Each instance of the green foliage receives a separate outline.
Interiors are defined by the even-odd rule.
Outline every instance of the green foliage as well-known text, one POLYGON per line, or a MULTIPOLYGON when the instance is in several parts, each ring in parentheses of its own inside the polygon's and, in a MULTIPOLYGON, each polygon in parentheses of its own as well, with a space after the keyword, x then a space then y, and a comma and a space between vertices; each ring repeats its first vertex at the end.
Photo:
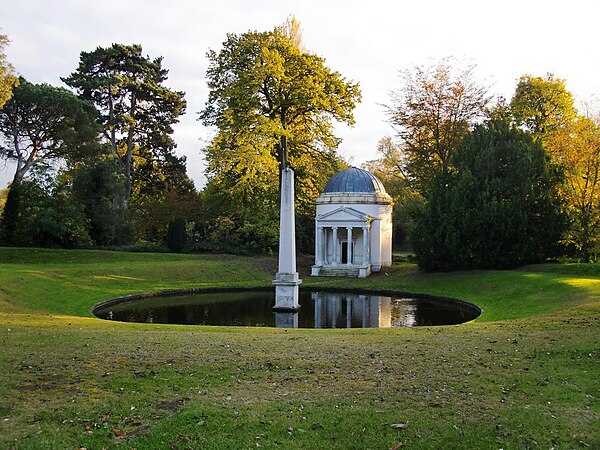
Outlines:
MULTIPOLYGON (((250 31, 239 35, 229 34, 220 51, 210 51, 208 55, 210 62, 207 75, 210 94, 200 118, 206 126, 217 126, 218 134, 204 151, 208 162, 207 173, 209 181, 202 201, 209 213, 195 224, 204 236, 197 245, 237 252, 271 252, 277 248, 277 206, 280 170, 290 164, 295 172, 295 188, 298 224, 309 223, 314 217, 314 201, 329 178, 342 167, 342 163, 335 151, 340 141, 334 134, 333 121, 340 121, 351 125, 354 121, 352 112, 360 97, 359 87, 327 67, 324 59, 302 48, 300 27, 297 21, 290 19, 282 26, 267 32, 250 31), (222 221, 231 221, 233 226, 216 239, 222 221)), ((299 231, 307 248, 311 248, 314 232, 311 226, 299 231)))
POLYGON ((54 160, 62 159, 68 162, 97 151, 96 140, 98 129, 95 124, 96 111, 91 104, 78 98, 66 89, 44 84, 32 84, 21 78, 19 85, 14 89, 13 96, 0 111, 0 133, 3 138, 3 144, 0 148, 0 153, 2 157, 16 162, 14 182, 18 184, 28 172, 37 167, 49 166, 54 160))
POLYGON ((181 217, 187 221, 191 221, 199 208, 198 199, 193 183, 186 174, 185 157, 179 158, 172 155, 166 155, 160 162, 144 160, 140 160, 137 168, 138 180, 133 190, 129 210, 129 222, 135 231, 135 240, 143 240, 163 245, 169 222, 181 217))
POLYGON ((34 181, 24 181, 18 186, 19 206, 14 222, 14 229, 10 243, 15 245, 71 248, 89 245, 91 241, 88 232, 88 225, 83 206, 72 197, 70 186, 53 181, 49 186, 43 186, 39 183, 34 181))
POLYGON ((167 247, 172 251, 176 253, 180 252, 185 248, 187 241, 186 224, 184 218, 178 218, 169 222, 166 240, 167 247))
POLYGON ((271 217, 259 217, 254 220, 245 220, 236 231, 236 237, 234 242, 237 242, 242 254, 268 254, 276 251, 279 239, 279 222, 271 217))
POLYGON ((113 158, 100 158, 87 161, 72 172, 72 191, 74 199, 82 205, 89 228, 90 237, 95 245, 106 246, 113 243, 114 232, 116 217, 112 205, 111 198, 115 188, 116 180, 115 166, 113 158))
MULTIPOLYGON (((21 79, 11 98, 0 111, 0 133, 4 141, 0 151, 2 157, 16 162, 15 173, 8 197, 2 220, 3 241, 11 245, 16 232, 17 216, 22 215, 21 208, 30 208, 25 199, 40 199, 38 195, 23 197, 20 186, 25 176, 33 172, 44 172, 53 162, 60 160, 70 164, 97 151, 96 138, 98 130, 95 124, 96 111, 92 105, 79 99, 67 90, 45 84, 33 84, 21 79)), ((46 229, 53 228, 49 224, 54 220, 48 217, 46 229)), ((63 238, 47 238, 48 242, 56 242, 63 238)), ((67 236, 63 230, 51 234, 67 236)), ((44 231, 36 232, 32 232, 42 235, 44 231)))
POLYGON ((182 218, 191 226, 197 220, 198 212, 201 207, 196 192, 183 193, 174 191, 164 191, 151 197, 147 197, 142 201, 137 200, 133 203, 130 212, 130 222, 135 230, 135 241, 139 240, 151 242, 162 245, 165 245, 165 238, 170 222, 178 218, 182 218))
POLYGON ((204 231, 193 247, 196 251, 224 252, 243 255, 270 254, 278 249, 279 225, 276 209, 266 210, 256 209, 253 214, 244 215, 232 213, 227 214, 222 209, 222 214, 215 217, 210 217, 196 224, 204 231))
POLYGON ((186 156, 181 157, 171 154, 166 154, 156 159, 136 158, 136 175, 138 180, 132 192, 132 201, 137 205, 141 205, 146 202, 156 199, 161 199, 167 194, 174 194, 182 196, 189 196, 195 194, 195 190, 193 182, 188 176, 186 172, 186 156))
POLYGON ((573 95, 567 90, 565 80, 556 78, 549 73, 546 78, 523 75, 520 79, 510 104, 510 110, 517 123, 523 126, 537 137, 544 138, 572 122, 575 118, 577 113, 574 107, 573 95))
POLYGON ((492 120, 477 127, 471 136, 466 139, 453 159, 454 172, 441 174, 433 181, 430 199, 417 214, 413 245, 420 266, 427 270, 453 270, 469 268, 508 268, 539 261, 554 255, 564 227, 564 221, 557 195, 558 179, 556 170, 549 162, 549 158, 539 143, 535 143, 529 134, 510 126, 504 121, 492 120))
POLYGON ((21 188, 21 183, 17 183, 8 188, 8 191, 6 195, 6 201, 3 208, 0 224, 0 239, 3 244, 8 244, 12 243, 14 239, 14 235, 17 225, 20 206, 21 188))

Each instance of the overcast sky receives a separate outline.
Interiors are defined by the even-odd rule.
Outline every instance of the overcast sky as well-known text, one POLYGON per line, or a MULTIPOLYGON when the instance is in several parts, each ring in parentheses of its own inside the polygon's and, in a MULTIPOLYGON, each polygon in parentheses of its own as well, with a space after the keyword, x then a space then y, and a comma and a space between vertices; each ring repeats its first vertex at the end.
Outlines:
MULTIPOLYGON (((376 157, 376 144, 380 138, 394 132, 386 122, 382 104, 389 103, 389 92, 400 87, 398 71, 419 64, 427 64, 444 57, 453 56, 475 63, 477 77, 490 87, 490 92, 510 98, 520 75, 527 73, 541 76, 549 72, 567 80, 567 87, 581 101, 600 94, 600 58, 598 52, 599 2, 595 0, 506 0, 491 2, 483 0, 361 0, 311 0, 297 1, 275 0, 169 0, 19 0, 15 2, 1 0, 0 32, 12 39, 6 54, 18 72, 31 82, 61 85, 60 77, 68 75, 76 69, 81 51, 89 51, 116 43, 142 45, 144 53, 151 57, 164 56, 163 66, 169 70, 168 88, 186 91, 187 112, 176 127, 177 154, 187 156, 188 173, 200 189, 204 183, 204 164, 200 150, 214 133, 196 121, 198 111, 202 109, 208 94, 204 77, 208 63, 206 53, 208 49, 219 50, 228 33, 242 33, 249 30, 267 31, 282 23, 291 14, 301 22, 305 48, 325 58, 331 69, 360 84, 364 100, 355 110, 356 126, 338 126, 338 133, 343 139, 340 149, 342 155, 356 166, 376 157)), ((12 166, 4 166, 0 172, 0 185, 4 186, 13 174, 12 166)))

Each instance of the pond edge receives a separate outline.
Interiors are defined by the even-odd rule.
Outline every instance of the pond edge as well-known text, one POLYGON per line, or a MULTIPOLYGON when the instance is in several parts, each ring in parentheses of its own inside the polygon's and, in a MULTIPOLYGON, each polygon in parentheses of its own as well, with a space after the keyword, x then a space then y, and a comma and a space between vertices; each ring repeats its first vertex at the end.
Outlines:
MULTIPOLYGON (((114 297, 97 303, 92 307, 91 312, 95 317, 98 311, 107 307, 113 306, 129 302, 151 298, 207 293, 251 291, 270 291, 274 289, 272 286, 255 286, 253 287, 212 287, 192 288, 172 289, 150 292, 132 294, 114 297)), ((313 287, 304 287, 300 290, 312 292, 330 292, 363 293, 373 295, 420 298, 448 303, 455 303, 475 311, 479 314, 473 320, 480 318, 484 311, 481 307, 473 303, 463 300, 454 298, 423 293, 419 293, 384 289, 365 289, 326 287, 313 287)))

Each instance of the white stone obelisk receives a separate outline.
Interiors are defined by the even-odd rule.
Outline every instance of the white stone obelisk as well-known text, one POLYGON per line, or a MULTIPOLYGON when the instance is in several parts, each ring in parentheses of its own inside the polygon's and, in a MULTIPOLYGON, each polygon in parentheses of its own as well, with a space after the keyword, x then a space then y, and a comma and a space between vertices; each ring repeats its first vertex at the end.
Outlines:
POLYGON ((297 310, 300 306, 298 302, 298 292, 301 281, 296 270, 295 222, 294 205, 294 172, 289 166, 282 171, 281 182, 280 229, 279 240, 279 262, 278 271, 272 285, 275 285, 276 295, 274 310, 297 310))

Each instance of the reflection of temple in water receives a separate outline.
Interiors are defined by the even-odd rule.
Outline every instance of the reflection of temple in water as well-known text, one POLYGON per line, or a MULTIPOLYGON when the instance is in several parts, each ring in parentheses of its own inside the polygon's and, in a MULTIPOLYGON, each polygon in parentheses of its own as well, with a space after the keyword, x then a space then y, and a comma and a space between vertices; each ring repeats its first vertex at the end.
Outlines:
POLYGON ((349 293, 337 293, 313 292, 311 296, 314 303, 314 322, 315 328, 345 328, 391 327, 391 302, 389 297, 360 295, 349 293))

